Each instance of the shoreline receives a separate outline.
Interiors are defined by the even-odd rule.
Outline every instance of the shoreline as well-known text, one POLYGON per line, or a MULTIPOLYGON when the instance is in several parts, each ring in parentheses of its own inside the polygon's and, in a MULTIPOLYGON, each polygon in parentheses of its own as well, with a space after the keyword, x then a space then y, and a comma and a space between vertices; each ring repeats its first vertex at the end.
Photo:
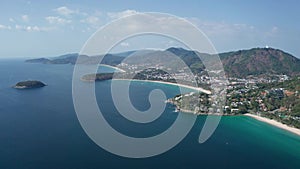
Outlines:
POLYGON ((100 64, 100 66, 108 67, 119 71, 122 72, 126 72, 126 71, 118 67, 113 66, 105 64, 100 64))
MULTIPOLYGON (((300 136, 300 129, 289 126, 277 121, 269 119, 265 117, 263 117, 256 115, 248 113, 247 113, 243 115, 246 116, 247 116, 255 119, 259 121, 264 122, 271 125, 284 130, 300 136)), ((198 91, 208 94, 211 94, 211 91, 198 87, 189 86, 187 85, 169 82, 160 81, 150 80, 129 79, 128 79, 109 79, 112 80, 135 81, 140 82, 144 82, 157 83, 170 85, 182 87, 198 91)), ((226 116, 233 116, 235 115, 217 114, 200 113, 195 115, 209 115, 226 116)), ((195 114, 193 111, 181 109, 180 108, 179 112, 186 113, 195 114)))
POLYGON ((169 103, 175 106, 176 107, 176 111, 175 112, 185 113, 189 114, 193 114, 199 116, 208 116, 212 115, 217 116, 234 116, 232 115, 221 113, 198 113, 194 111, 185 109, 179 108, 178 107, 175 103, 174 105, 174 102, 170 101, 170 99, 168 99, 167 98, 166 103, 169 103))
POLYGON ((265 117, 263 117, 256 115, 248 113, 247 113, 243 115, 250 117, 251 117, 259 121, 264 122, 276 127, 292 133, 297 135, 300 136, 300 129, 289 126, 274 120, 269 119, 265 117))
POLYGON ((130 79, 110 79, 113 80, 124 80, 131 81, 144 82, 148 82, 157 83, 171 85, 175 86, 182 87, 198 91, 202 92, 206 94, 211 94, 211 91, 204 89, 200 87, 196 87, 182 84, 169 82, 162 81, 148 80, 131 79, 130 79))
MULTIPOLYGON (((211 94, 211 91, 204 89, 200 87, 196 87, 182 84, 169 82, 162 81, 148 80, 131 79, 107 79, 113 81, 111 80, 127 81, 145 82, 156 83, 165 84, 175 86, 181 87, 194 90, 199 91, 206 94, 211 94)), ((81 76, 80 80, 84 82, 94 82, 98 80, 89 80, 83 79, 81 76)), ((104 79, 103 81, 105 81, 104 79)))

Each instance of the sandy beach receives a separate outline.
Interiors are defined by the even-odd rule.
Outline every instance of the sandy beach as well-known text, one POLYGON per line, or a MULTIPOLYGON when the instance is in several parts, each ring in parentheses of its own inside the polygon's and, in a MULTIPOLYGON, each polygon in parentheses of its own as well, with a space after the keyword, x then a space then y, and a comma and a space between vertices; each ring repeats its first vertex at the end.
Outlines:
POLYGON ((173 86, 177 86, 185 88, 191 89, 202 92, 207 94, 211 94, 211 91, 198 87, 191 86, 182 84, 167 82, 162 81, 146 80, 130 79, 111 79, 114 80, 123 80, 134 81, 149 82, 164 84, 173 85, 173 86))
MULTIPOLYGON (((123 80, 138 81, 151 82, 165 84, 176 86, 182 87, 195 90, 198 91, 208 94, 211 94, 211 91, 198 87, 191 86, 182 84, 167 82, 162 81, 146 80, 130 79, 111 79, 114 80, 123 80)), ((126 71, 120 68, 113 66, 112 66, 105 64, 101 64, 99 65, 104 66, 112 68, 117 70, 121 72, 126 72, 126 71)), ((82 78, 81 80, 83 80, 82 78)))
POLYGON ((126 72, 126 71, 118 67, 113 66, 105 64, 100 64, 100 66, 108 67, 119 71, 120 72, 126 72))
MULTIPOLYGON (((202 93, 211 94, 211 91, 198 87, 191 86, 182 84, 167 82, 162 81, 146 80, 130 79, 124 79, 114 78, 109 80, 117 80, 130 81, 145 82, 150 82, 155 83, 166 84, 170 85, 177 86, 190 89, 202 92, 202 93)), ((88 82, 94 82, 94 80, 86 80, 81 77, 80 79, 83 81, 88 82)))
POLYGON ((255 120, 257 120, 270 124, 277 127, 285 130, 291 132, 300 136, 300 129, 294 128, 281 123, 277 121, 273 120, 267 118, 252 114, 248 113, 244 115, 247 116, 257 119, 255 120))

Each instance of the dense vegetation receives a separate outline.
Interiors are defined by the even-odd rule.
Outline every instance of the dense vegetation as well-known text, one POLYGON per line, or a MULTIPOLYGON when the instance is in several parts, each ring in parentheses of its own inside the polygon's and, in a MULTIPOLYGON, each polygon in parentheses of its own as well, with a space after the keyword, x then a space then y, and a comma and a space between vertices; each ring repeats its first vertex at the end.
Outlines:
POLYGON ((191 92, 193 93, 181 94, 177 95, 173 98, 168 99, 168 102, 173 104, 175 105, 177 110, 185 112, 189 112, 197 114, 206 114, 208 113, 211 106, 209 95, 208 95, 204 93, 195 92, 197 93, 191 92))
MULTIPOLYGON (((300 60, 297 58, 287 53, 277 49, 269 48, 254 48, 247 50, 241 50, 232 52, 220 53, 219 56, 223 64, 226 74, 231 77, 245 78, 250 75, 275 74, 284 74, 292 76, 300 74, 300 60)), ((190 66, 193 72, 198 72, 204 69, 204 66, 196 54, 197 53, 200 57, 205 58, 210 57, 210 54, 198 53, 194 51, 190 51, 180 48, 171 48, 166 51, 171 52, 178 56, 182 58, 188 66, 190 66)))
POLYGON ((258 113, 262 116, 279 121, 286 124, 300 128, 300 98, 299 94, 300 88, 300 79, 297 77, 293 78, 293 79, 282 82, 265 83, 257 84, 258 88, 254 88, 249 90, 237 89, 239 88, 228 91, 230 95, 227 99, 227 103, 230 107, 227 109, 227 113, 231 113, 228 111, 232 108, 239 109, 234 114, 254 113, 258 113))
POLYGON ((229 76, 234 77, 245 77, 249 75, 273 74, 285 74, 290 76, 299 75, 300 69, 300 60, 293 56, 289 54, 277 49, 267 48, 256 48, 248 50, 242 50, 235 52, 222 53, 219 55, 221 59, 224 66, 225 71, 229 76))
POLYGON ((17 88, 37 88, 46 86, 47 85, 39 81, 33 80, 29 80, 27 81, 18 82, 14 87, 17 88))
POLYGON ((109 80, 113 78, 114 73, 98 73, 96 74, 90 74, 84 75, 81 79, 84 81, 100 81, 109 80))
POLYGON ((135 75, 133 79, 146 80, 163 81, 169 82, 176 83, 176 81, 169 73, 159 69, 151 68, 147 68, 149 69, 145 69, 135 75))
MULTIPOLYGON (((153 68, 148 68, 150 69, 145 69, 136 74, 132 79, 145 80, 163 81, 176 83, 176 79, 172 78, 170 74, 162 70, 153 68)), ((130 79, 131 75, 129 74, 118 72, 114 73, 102 73, 90 74, 84 75, 81 79, 85 81, 100 81, 109 80, 113 78, 130 79)))

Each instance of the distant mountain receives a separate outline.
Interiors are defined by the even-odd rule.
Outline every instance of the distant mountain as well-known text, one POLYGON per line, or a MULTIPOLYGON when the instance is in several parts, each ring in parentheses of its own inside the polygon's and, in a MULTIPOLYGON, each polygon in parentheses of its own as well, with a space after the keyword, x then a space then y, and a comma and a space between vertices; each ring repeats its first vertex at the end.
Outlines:
POLYGON ((78 53, 70 53, 62 55, 55 57, 51 58, 53 59, 65 59, 75 57, 79 56, 78 55, 78 53))
MULTIPOLYGON (((25 62, 32 63, 54 64, 75 64, 77 60, 78 56, 77 52, 72 54, 69 54, 63 55, 49 59, 45 58, 31 59, 25 61, 25 62)), ((119 64, 124 58, 123 54, 122 56, 108 54, 104 56, 101 63, 104 64, 111 65, 113 66, 119 64)), ((88 56, 82 55, 81 57, 80 64, 98 64, 98 58, 96 58, 100 56, 88 56)))
POLYGON ((134 53, 135 52, 137 51, 125 51, 127 52, 115 53, 113 55, 124 57, 126 57, 134 53))
MULTIPOLYGON (((230 77, 237 77, 242 78, 246 77, 250 75, 277 74, 285 74, 291 76, 300 75, 300 60, 292 55, 278 49, 268 48, 252 48, 254 49, 234 51, 232 52, 220 53, 219 55, 224 67, 225 73, 230 77)), ((193 72, 200 72, 205 69, 205 67, 197 55, 198 54, 203 58, 208 58, 211 56, 210 54, 200 53, 196 51, 187 50, 182 48, 176 48, 172 47, 164 51, 147 50, 135 51, 131 51, 115 54, 106 54, 103 59, 101 63, 110 65, 115 66, 122 62, 127 56, 132 55, 139 55, 138 59, 130 62, 137 63, 144 63, 140 61, 151 56, 160 58, 158 61, 162 63, 167 62, 169 65, 171 61, 162 57, 169 55, 171 51, 171 53, 179 57, 190 67, 193 72)), ((74 53, 70 54, 64 55, 50 59, 42 58, 27 60, 26 62, 34 63, 55 64, 75 64, 79 54, 74 53)), ((97 64, 97 56, 82 56, 80 64, 97 64)), ((145 64, 148 60, 144 60, 145 64)))
MULTIPOLYGON (((220 53, 219 56, 223 64, 225 73, 230 77, 239 77, 243 78, 250 75, 275 74, 285 74, 291 76, 300 75, 300 60, 290 54, 278 49, 268 48, 252 48, 254 49, 234 51, 232 52, 220 53)), ((190 66, 192 70, 200 70, 204 69, 204 66, 196 54, 196 53, 205 58, 211 56, 211 55, 183 49, 181 48, 170 48, 166 50, 171 52, 180 57, 190 66)))
POLYGON ((70 64, 75 64, 77 59, 78 55, 77 53, 71 53, 73 54, 68 54, 62 55, 51 60, 51 64, 67 64, 72 63, 70 64))
POLYGON ((52 61, 46 58, 38 58, 36 59, 30 59, 25 61, 25 62, 34 63, 41 63, 46 64, 51 62, 52 61))
POLYGON ((197 54, 199 54, 199 56, 209 56, 209 54, 201 53, 195 51, 187 50, 182 48, 178 48, 172 47, 173 48, 168 48, 166 51, 174 54, 181 58, 186 64, 186 65, 190 67, 193 72, 200 72, 205 69, 205 67, 200 59, 197 54))
POLYGON ((185 61, 185 63, 189 66, 190 66, 195 63, 200 62, 200 60, 198 56, 197 56, 195 51, 188 50, 181 48, 177 48, 173 47, 166 50, 166 51, 170 52, 178 56, 185 61))
POLYGON ((74 64, 76 62, 78 55, 77 53, 73 53, 71 54, 67 54, 56 57, 50 58, 43 58, 31 59, 24 61, 26 62, 31 63, 35 63, 52 64, 70 64, 68 63, 74 64))
POLYGON ((235 52, 231 52, 223 53, 219 54, 221 60, 224 66, 224 69, 227 74, 232 77, 245 77, 249 75, 272 74, 285 74, 290 76, 299 75, 300 73, 300 60, 292 55, 277 49, 269 48, 255 48, 248 50, 240 50, 235 52))

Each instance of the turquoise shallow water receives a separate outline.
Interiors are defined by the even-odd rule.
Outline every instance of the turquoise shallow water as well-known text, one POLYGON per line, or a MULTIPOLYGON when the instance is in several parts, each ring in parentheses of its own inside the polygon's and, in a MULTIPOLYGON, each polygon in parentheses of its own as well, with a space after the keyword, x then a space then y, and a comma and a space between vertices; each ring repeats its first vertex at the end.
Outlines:
MULTIPOLYGON (((197 141, 206 116, 199 116, 193 128, 184 140, 170 151, 154 157, 143 159, 132 159, 120 157, 107 152, 96 145, 83 131, 78 121, 73 107, 71 85, 73 65, 55 65, 27 64, 19 60, 0 60, 0 168, 11 169, 20 168, 83 168, 87 169, 100 168, 227 168, 279 168, 300 168, 300 137, 285 131, 248 117, 240 116, 233 116, 223 117, 216 131, 208 141, 201 145, 197 141), (49 84, 43 88, 23 91, 10 88, 16 82, 29 79, 37 79, 49 84)), ((174 107, 168 104, 166 110, 159 119, 151 123, 144 125, 131 122, 125 119, 118 113, 113 105, 110 94, 110 81, 96 83, 96 92, 98 103, 106 118, 117 131, 136 137, 146 137, 159 134, 172 125, 178 114, 174 112, 174 107)), ((152 83, 134 82, 131 87, 130 94, 133 105, 140 110, 145 110, 149 108, 148 95, 151 90, 158 88, 164 90, 169 98, 179 93, 177 87, 152 83)), ((191 118, 190 114, 185 114, 184 118, 191 118)), ((112 71, 108 68, 103 68, 102 71, 112 71)))

